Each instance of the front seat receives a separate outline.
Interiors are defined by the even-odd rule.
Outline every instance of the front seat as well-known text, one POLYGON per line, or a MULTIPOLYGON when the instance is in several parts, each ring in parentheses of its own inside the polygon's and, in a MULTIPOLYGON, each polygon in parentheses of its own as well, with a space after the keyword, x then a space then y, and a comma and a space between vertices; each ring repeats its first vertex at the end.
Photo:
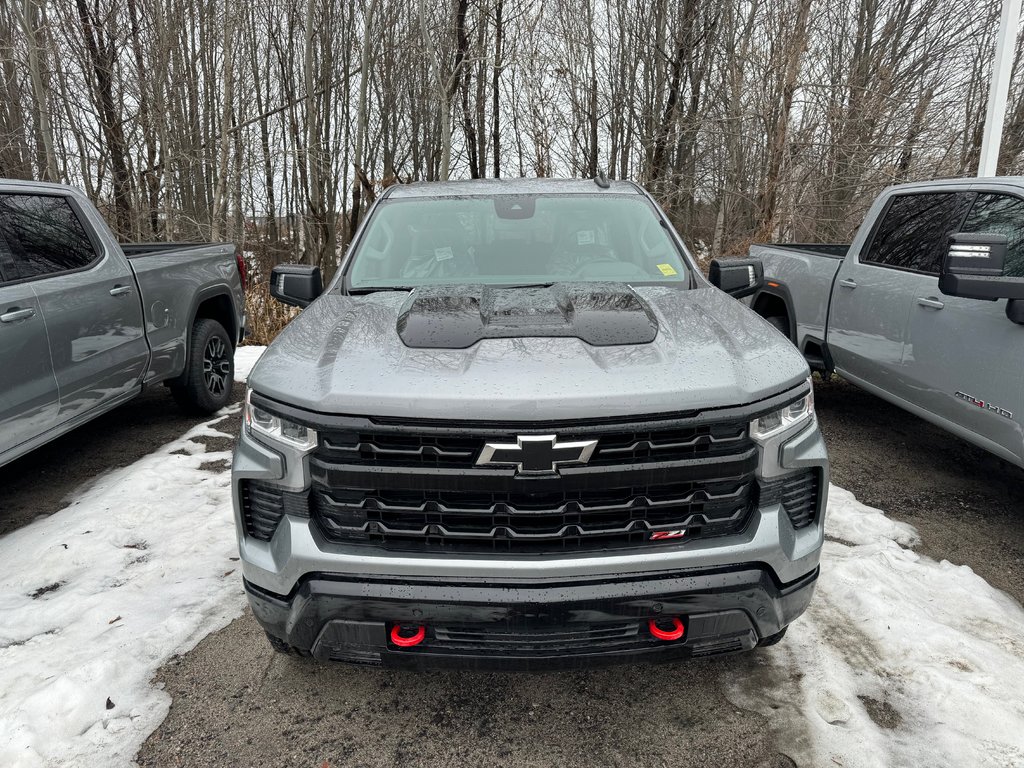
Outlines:
POLYGON ((561 277, 570 277, 589 263, 613 262, 618 260, 613 250, 609 246, 598 242, 598 233, 592 227, 576 227, 569 230, 564 234, 554 252, 549 266, 552 274, 561 277))

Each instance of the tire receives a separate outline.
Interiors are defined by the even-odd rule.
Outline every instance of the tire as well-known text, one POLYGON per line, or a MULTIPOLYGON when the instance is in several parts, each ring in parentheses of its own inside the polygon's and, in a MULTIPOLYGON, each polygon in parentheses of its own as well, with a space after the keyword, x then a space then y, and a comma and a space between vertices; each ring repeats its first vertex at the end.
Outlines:
POLYGON ((788 339, 790 339, 789 326, 787 318, 780 316, 771 316, 763 318, 772 326, 788 339))
POLYGON ((283 654, 291 654, 293 648, 287 642, 267 632, 266 635, 270 645, 275 652, 283 654))
POLYGON ((178 383, 171 385, 171 392, 179 406, 188 413, 202 415, 212 414, 229 404, 232 394, 234 368, 233 347, 229 334, 218 321, 207 318, 196 319, 192 328, 190 350, 185 370, 178 383))
POLYGON ((788 626, 777 633, 766 637, 762 639, 758 642, 757 647, 769 647, 778 644, 785 636, 788 629, 788 626))

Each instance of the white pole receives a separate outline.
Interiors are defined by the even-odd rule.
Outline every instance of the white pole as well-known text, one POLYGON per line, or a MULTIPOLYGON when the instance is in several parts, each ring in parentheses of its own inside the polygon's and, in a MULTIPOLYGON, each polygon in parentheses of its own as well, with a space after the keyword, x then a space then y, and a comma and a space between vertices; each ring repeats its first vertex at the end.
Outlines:
POLYGON ((995 52, 986 119, 984 129, 978 173, 979 177, 995 176, 997 169, 997 162, 1000 148, 1017 33, 1021 14, 1022 0, 1003 0, 1002 12, 995 52))

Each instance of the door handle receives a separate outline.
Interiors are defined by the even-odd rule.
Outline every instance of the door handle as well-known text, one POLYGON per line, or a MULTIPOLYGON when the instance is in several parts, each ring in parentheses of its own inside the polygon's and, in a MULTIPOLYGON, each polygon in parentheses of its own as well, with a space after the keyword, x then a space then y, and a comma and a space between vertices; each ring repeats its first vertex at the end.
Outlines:
POLYGON ((944 303, 934 298, 927 298, 919 297, 915 300, 919 305, 939 310, 944 309, 944 303))
POLYGON ((131 286, 116 286, 109 291, 110 295, 115 297, 129 294, 131 291, 131 286))
POLYGON ((848 278, 844 278, 839 281, 839 285, 846 288, 855 289, 857 285, 856 281, 848 278))
POLYGON ((35 315, 35 308, 16 309, 16 308, 1 315, 0 316, 0 322, 6 323, 10 323, 31 318, 35 315))

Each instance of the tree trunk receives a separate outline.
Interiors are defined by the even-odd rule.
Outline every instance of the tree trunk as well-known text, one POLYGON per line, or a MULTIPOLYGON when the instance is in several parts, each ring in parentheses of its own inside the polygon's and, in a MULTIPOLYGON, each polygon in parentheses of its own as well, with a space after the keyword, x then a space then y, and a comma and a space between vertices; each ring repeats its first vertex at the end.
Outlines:
POLYGON ((115 211, 115 227, 119 236, 123 238, 130 238, 132 234, 131 178, 127 163, 127 144, 122 127, 121 116, 116 104, 113 89, 113 74, 116 55, 113 43, 107 44, 104 32, 92 15, 84 0, 75 0, 84 40, 91 64, 96 90, 101 125, 110 155, 115 211))
POLYGON ((495 34, 494 63, 492 75, 492 136, 493 170, 494 178, 501 178, 500 113, 499 94, 499 87, 502 68, 503 18, 503 0, 496 0, 495 11, 495 34))
POLYGON ((49 112, 48 94, 43 81, 37 33, 37 27, 39 8, 36 0, 24 0, 20 16, 21 26, 26 38, 27 45, 30 79, 32 86, 39 137, 42 145, 42 152, 40 172, 43 180, 54 182, 59 181, 54 150, 54 141, 49 112))

